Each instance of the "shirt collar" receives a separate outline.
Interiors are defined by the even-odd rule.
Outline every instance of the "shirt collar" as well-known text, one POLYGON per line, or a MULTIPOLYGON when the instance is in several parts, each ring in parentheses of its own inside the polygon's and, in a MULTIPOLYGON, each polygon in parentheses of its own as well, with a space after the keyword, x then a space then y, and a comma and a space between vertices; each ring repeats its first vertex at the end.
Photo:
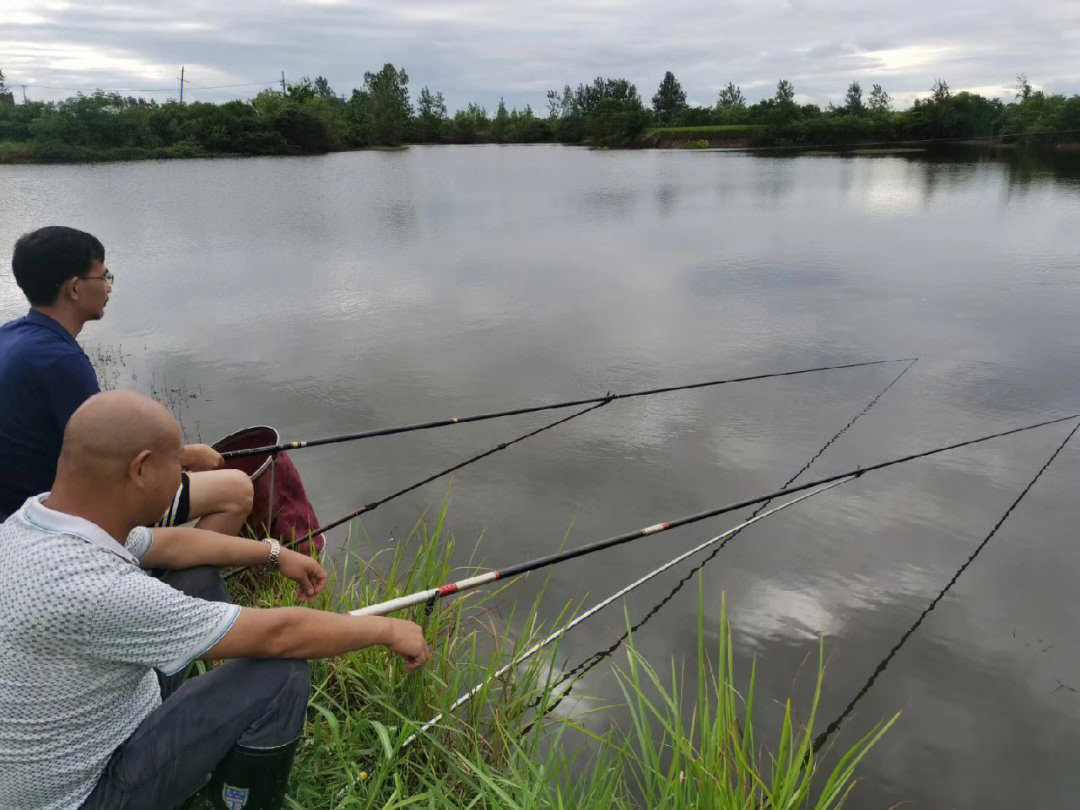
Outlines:
POLYGON ((76 346, 79 345, 74 336, 55 319, 35 309, 31 308, 26 316, 26 322, 34 324, 46 328, 62 337, 68 342, 76 346))
POLYGON ((135 556, 97 525, 83 518, 46 507, 43 502, 49 496, 47 492, 28 498, 19 511, 19 516, 26 522, 37 529, 52 533, 71 535, 100 546, 105 550, 119 556, 137 566, 140 564, 135 556))

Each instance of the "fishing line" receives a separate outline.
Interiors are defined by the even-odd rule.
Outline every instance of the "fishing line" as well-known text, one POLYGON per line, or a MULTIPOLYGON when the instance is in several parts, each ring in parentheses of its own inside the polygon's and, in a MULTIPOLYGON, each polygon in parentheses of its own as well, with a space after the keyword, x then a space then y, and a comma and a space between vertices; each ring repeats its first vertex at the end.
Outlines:
POLYGON ((837 486, 858 476, 854 474, 827 484, 818 489, 803 493, 788 501, 765 511, 760 511, 742 523, 706 541, 676 557, 644 575, 577 616, 572 620, 530 647, 514 659, 458 697, 445 712, 440 713, 428 720, 402 743, 401 750, 441 721, 443 717, 452 712, 479 693, 485 686, 519 665, 603 608, 659 574, 713 544, 724 541, 748 526, 792 505, 837 486))
MULTIPOLYGON (((702 560, 696 564, 680 578, 667 594, 654 605, 637 623, 627 629, 609 646, 594 653, 560 676, 553 685, 555 689, 571 681, 555 701, 544 708, 542 715, 554 710, 570 692, 576 682, 592 669, 617 651, 630 635, 640 629, 668 603, 694 575, 713 559, 739 532, 735 532, 727 537, 702 560)), ((900 373, 880 391, 853 417, 838 431, 792 476, 782 485, 786 487, 793 483, 834 443, 860 418, 868 412, 915 364, 917 358, 911 361, 900 373)), ((765 500, 751 516, 755 516, 767 507, 769 502, 765 500)), ((529 708, 535 708, 541 703, 538 697, 529 708)), ((535 718, 529 725, 536 722, 535 718)))
MULTIPOLYGON (((326 524, 310 532, 305 536, 282 543, 285 548, 292 548, 310 540, 319 535, 348 521, 373 510, 377 507, 435 480, 531 437, 602 407, 610 402, 611 398, 605 398, 600 402, 511 439, 483 452, 442 470, 378 500, 365 505, 336 520, 326 524)), ((224 578, 229 579, 249 569, 250 566, 232 571, 224 578)))
POLYGON ((932 600, 877 666, 866 682, 842 711, 812 743, 812 753, 816 754, 854 708, 857 703, 870 689, 879 675, 884 672, 890 661, 936 606, 1010 516, 1013 511, 1070 440, 1080 427, 1079 422, 1068 434, 1062 442, 1009 507, 987 535, 954 574, 941 591, 932 600))
POLYGON ((225 459, 280 452, 376 437, 493 419, 502 417, 618 400, 748 381, 759 380, 891 363, 910 362, 912 357, 892 360, 881 360, 826 366, 783 372, 777 372, 722 379, 615 394, 541 405, 525 407, 464 417, 456 417, 428 422, 366 431, 305 441, 299 441, 240 450, 228 451, 221 454, 225 459))
POLYGON ((767 501, 868 472, 897 465, 962 447, 979 444, 993 439, 1079 418, 1080 413, 996 433, 920 452, 862 467, 739 502, 652 525, 636 530, 506 567, 371 605, 350 612, 351 615, 382 615, 426 602, 433 597, 442 598, 502 579, 506 579, 623 544, 639 538, 656 534, 767 501))

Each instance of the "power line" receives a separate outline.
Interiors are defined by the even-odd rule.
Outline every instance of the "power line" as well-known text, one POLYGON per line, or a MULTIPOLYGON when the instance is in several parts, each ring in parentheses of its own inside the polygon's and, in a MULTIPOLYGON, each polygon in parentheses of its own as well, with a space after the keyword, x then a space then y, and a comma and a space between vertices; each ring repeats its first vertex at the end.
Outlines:
MULTIPOLYGON (((117 93, 144 92, 175 92, 177 87, 142 87, 120 86, 107 87, 86 85, 80 86, 60 86, 29 82, 22 82, 4 77, 13 86, 18 86, 22 88, 56 90, 71 92, 113 92, 117 93)), ((204 90, 227 89, 245 87, 262 87, 274 85, 278 83, 277 79, 266 81, 206 86, 192 85, 189 79, 184 79, 184 83, 188 85, 188 90, 204 90)))

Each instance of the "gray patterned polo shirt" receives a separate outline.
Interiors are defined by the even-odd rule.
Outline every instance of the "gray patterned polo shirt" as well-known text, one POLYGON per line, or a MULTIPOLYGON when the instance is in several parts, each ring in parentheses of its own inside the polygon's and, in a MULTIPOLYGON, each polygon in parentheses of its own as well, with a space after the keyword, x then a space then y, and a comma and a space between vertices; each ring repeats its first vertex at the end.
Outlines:
POLYGON ((91 522, 44 507, 41 495, 31 498, 0 527, 0 810, 75 810, 93 789, 112 753, 162 701, 154 669, 173 675, 216 643, 237 618, 239 606, 191 598, 145 573, 138 564, 154 542, 150 529, 136 528, 122 546, 91 522))

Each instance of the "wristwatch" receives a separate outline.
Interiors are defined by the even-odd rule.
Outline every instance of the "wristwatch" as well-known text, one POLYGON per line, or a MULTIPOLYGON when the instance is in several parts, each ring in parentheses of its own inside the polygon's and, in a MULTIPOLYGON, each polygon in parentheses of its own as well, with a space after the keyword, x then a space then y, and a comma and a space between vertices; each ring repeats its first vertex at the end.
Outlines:
POLYGON ((271 538, 263 538, 263 542, 270 544, 270 551, 269 556, 265 564, 266 570, 276 570, 278 567, 278 561, 281 549, 281 546, 278 540, 271 538))

